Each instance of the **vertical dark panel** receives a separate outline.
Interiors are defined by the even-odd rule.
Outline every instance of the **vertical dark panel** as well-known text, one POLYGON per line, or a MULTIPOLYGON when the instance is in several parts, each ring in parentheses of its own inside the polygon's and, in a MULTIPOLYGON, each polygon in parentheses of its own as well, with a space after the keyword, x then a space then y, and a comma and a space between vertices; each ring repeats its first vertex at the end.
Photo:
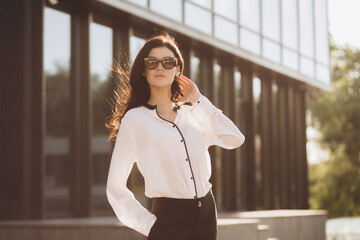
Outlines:
POLYGON ((261 122, 262 149, 261 154, 261 162, 263 194, 264 199, 263 200, 265 209, 273 209, 274 205, 273 198, 273 180, 272 161, 273 163, 272 154, 272 118, 272 88, 271 79, 268 77, 262 79, 261 84, 261 113, 261 119, 259 119, 261 122))
POLYGON ((305 90, 297 89, 294 93, 294 99, 295 119, 296 129, 295 127, 296 135, 296 187, 297 185, 296 192, 296 208, 308 208, 308 184, 307 167, 306 144, 306 123, 305 90))
POLYGON ((244 97, 244 101, 243 112, 244 116, 245 126, 243 133, 245 137, 245 143, 243 147, 244 156, 242 160, 242 173, 243 179, 242 183, 243 195, 243 210, 255 210, 257 205, 256 192, 255 174, 254 149, 255 149, 254 142, 254 120, 253 97, 253 88, 252 73, 248 71, 242 71, 242 94, 244 97))
POLYGON ((92 117, 91 108, 90 81, 89 46, 90 14, 87 9, 80 9, 72 14, 71 23, 71 91, 73 107, 73 132, 71 148, 74 165, 74 179, 72 192, 72 196, 74 207, 74 214, 78 217, 85 217, 90 215, 91 185, 91 146, 90 142, 91 138, 91 121, 92 117))
POLYGON ((288 111, 287 112, 288 100, 287 98, 288 94, 287 89, 287 85, 282 83, 278 85, 278 100, 277 105, 279 110, 278 113, 278 119, 279 141, 279 157, 280 173, 281 177, 280 182, 280 195, 281 208, 290 208, 290 188, 289 167, 289 161, 288 152, 289 144, 287 132, 288 132, 289 124, 287 119, 287 115, 288 111))
POLYGON ((308 169, 307 152, 306 145, 307 141, 306 132, 307 127, 306 122, 306 114, 307 104, 306 99, 307 93, 304 89, 300 93, 300 105, 301 103, 300 110, 301 117, 300 118, 301 124, 300 139, 300 151, 303 155, 302 156, 302 162, 301 160, 302 166, 301 183, 303 187, 301 196, 302 196, 301 206, 300 204, 299 208, 308 209, 309 209, 309 201, 308 203, 309 196, 309 192, 308 185, 309 187, 308 178, 308 169))
MULTIPOLYGON (((223 181, 222 185, 223 191, 223 202, 224 210, 236 210, 236 167, 235 150, 228 150, 222 149, 222 157, 221 161, 223 181)), ((226 116, 228 116, 234 123, 234 90, 233 92, 234 84, 234 66, 230 63, 226 63, 228 64, 223 65, 222 84, 223 85, 221 93, 222 94, 221 98, 223 99, 221 108, 226 116)))
POLYGON ((43 34, 43 12, 44 2, 40 0, 2 1, 0 5, 0 63, 1 73, 0 114, 1 118, 0 131, 0 190, 1 194, 0 201, 0 219, 6 220, 15 219, 38 219, 42 217, 43 192, 43 167, 44 159, 42 153, 42 145, 44 132, 43 105, 43 83, 42 64, 43 58, 42 54, 43 34))
POLYGON ((280 142, 279 109, 280 104, 279 103, 279 90, 277 81, 272 80, 272 99, 273 97, 272 106, 272 126, 271 124, 272 130, 271 142, 272 154, 272 160, 271 165, 273 177, 272 176, 273 191, 272 195, 274 203, 274 209, 278 209, 281 208, 280 198, 281 196, 280 190, 281 172, 280 170, 281 168, 279 153, 280 151, 280 142))
POLYGON ((287 93, 287 99, 286 97, 287 104, 287 120, 288 124, 287 133, 288 143, 287 154, 289 166, 288 167, 288 175, 290 183, 289 195, 290 197, 290 208, 296 208, 296 162, 295 145, 296 147, 295 138, 295 116, 294 111, 295 113, 294 104, 294 90, 293 86, 289 85, 288 84, 287 93))

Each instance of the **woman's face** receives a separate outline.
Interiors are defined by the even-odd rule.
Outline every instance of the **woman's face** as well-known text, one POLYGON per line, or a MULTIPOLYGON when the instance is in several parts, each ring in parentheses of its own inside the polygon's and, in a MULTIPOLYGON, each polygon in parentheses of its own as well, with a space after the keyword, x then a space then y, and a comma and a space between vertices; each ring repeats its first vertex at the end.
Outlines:
MULTIPOLYGON (((151 87, 165 87, 167 86, 171 88, 171 85, 177 73, 181 71, 179 66, 175 66, 171 69, 167 69, 168 67, 165 63, 166 69, 160 61, 154 69, 150 69, 146 67, 145 68, 145 75, 148 82, 151 87)), ((175 56, 174 54, 171 50, 164 46, 165 47, 158 47, 151 49, 147 57, 151 60, 156 62, 156 59, 159 60, 176 57, 175 56)))

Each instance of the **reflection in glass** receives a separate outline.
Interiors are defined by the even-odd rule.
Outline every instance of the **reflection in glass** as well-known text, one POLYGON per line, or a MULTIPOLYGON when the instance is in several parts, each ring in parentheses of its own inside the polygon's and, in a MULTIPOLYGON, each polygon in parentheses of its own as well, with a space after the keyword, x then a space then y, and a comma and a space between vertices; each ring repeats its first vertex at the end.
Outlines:
POLYGON ((189 0, 197 4, 207 8, 210 9, 211 9, 212 0, 189 0))
POLYGON ((237 1, 235 0, 214 0, 214 10, 216 13, 221 15, 234 21, 237 21, 237 1))
POLYGON ((298 56, 297 52, 290 50, 286 48, 283 48, 282 57, 283 57, 282 62, 283 60, 283 65, 290 68, 294 70, 298 70, 298 56))
POLYGON ((151 0, 150 3, 150 9, 162 15, 180 22, 182 21, 182 11, 183 13, 182 6, 182 0, 170 0, 172 1, 164 0, 151 0))
POLYGON ((263 35, 276 41, 280 41, 280 17, 279 0, 265 0, 267 1, 262 1, 262 31, 263 35))
POLYGON ((261 31, 260 30, 260 15, 259 0, 240 0, 240 24, 257 32, 261 31))
POLYGON ((315 2, 314 0, 315 8, 315 30, 316 38, 315 36, 316 44, 316 60, 326 65, 330 64, 329 63, 329 47, 328 36, 327 19, 327 15, 325 10, 323 9, 327 9, 326 2, 326 0, 316 0, 315 2))
POLYGON ((282 10, 281 12, 282 16, 282 43, 286 46, 291 48, 295 50, 297 50, 298 46, 298 34, 297 13, 297 0, 287 0, 281 2, 281 6, 282 10))
POLYGON ((210 12, 192 4, 186 1, 185 6, 185 24, 200 31, 204 32, 210 35, 211 35, 212 31, 212 16, 211 12, 210 12))
POLYGON ((72 174, 71 169, 73 169, 70 156, 70 137, 71 133, 70 124, 70 120, 71 113, 69 72, 70 52, 70 15, 49 8, 45 8, 44 15, 44 66, 46 86, 46 124, 44 145, 45 165, 44 197, 45 205, 45 217, 54 217, 71 216, 71 184, 72 174))
POLYGON ((317 64, 316 67, 316 79, 324 83, 329 84, 330 84, 330 72, 329 67, 325 66, 321 64, 317 64))
MULTIPOLYGON (((264 104, 261 100, 261 81, 259 78, 255 77, 254 79, 253 77, 253 88, 254 110, 254 122, 255 120, 254 129, 254 153, 255 171, 255 175, 256 189, 253 190, 256 191, 256 195, 260 197, 261 196, 262 188, 262 161, 261 157, 262 145, 261 126, 262 122, 261 105, 264 104)), ((259 201, 259 205, 261 206, 261 201, 259 201)))
POLYGON ((300 69, 301 73, 302 73, 311 77, 314 77, 314 61, 312 59, 302 56, 301 55, 300 62, 300 69))
POLYGON ((312 4, 312 0, 301 0, 299 2, 300 24, 300 53, 309 57, 314 57, 314 45, 313 24, 313 16, 312 12, 313 9, 312 4))
POLYGON ((190 76, 191 74, 191 80, 192 80, 197 84, 199 83, 200 77, 199 75, 200 71, 199 66, 200 68, 200 59, 198 57, 194 56, 192 56, 191 59, 191 65, 190 69, 191 71, 190 76))
POLYGON ((141 6, 146 7, 147 7, 147 4, 148 0, 126 0, 128 1, 141 6))
MULTIPOLYGON (((215 164, 215 169, 213 170, 217 173, 215 175, 216 187, 216 197, 219 209, 223 208, 222 207, 223 199, 223 188, 222 161, 222 150, 219 146, 215 146, 215 156, 216 157, 212 158, 215 164)), ((213 84, 214 94, 214 105, 217 106, 222 106, 222 98, 223 94, 222 89, 222 66, 218 64, 214 64, 214 80, 213 84)))
POLYGON ((106 100, 111 97, 113 84, 109 78, 109 74, 112 58, 112 30, 109 28, 95 23, 91 23, 90 28, 90 61, 91 83, 93 114, 93 127, 91 140, 92 158, 92 197, 91 201, 92 205, 92 215, 106 215, 112 212, 107 201, 105 193, 107 175, 111 157, 112 147, 112 143, 107 140, 108 136, 108 132, 104 125, 105 121, 105 118, 111 114, 110 106, 106 100))
POLYGON ((130 62, 133 63, 138 53, 143 46, 145 44, 146 40, 135 36, 131 36, 130 39, 130 62))
POLYGON ((253 32, 243 28, 241 28, 240 31, 240 47, 253 53, 260 55, 260 35, 257 34, 253 32))
POLYGON ((237 25, 222 18, 217 16, 215 16, 215 37, 216 37, 230 43, 234 45, 237 45, 237 25))
MULTIPOLYGON (((133 193, 136 199, 146 208, 148 208, 149 203, 146 198, 144 194, 145 190, 145 186, 144 179, 139 170, 136 163, 135 163, 128 179, 127 186, 133 193)), ((133 36, 130 37, 130 54, 133 62, 140 49, 141 49, 146 41, 146 40, 133 35, 133 36)))
POLYGON ((267 39, 263 39, 263 56, 268 59, 278 63, 280 63, 280 46, 279 44, 267 39))

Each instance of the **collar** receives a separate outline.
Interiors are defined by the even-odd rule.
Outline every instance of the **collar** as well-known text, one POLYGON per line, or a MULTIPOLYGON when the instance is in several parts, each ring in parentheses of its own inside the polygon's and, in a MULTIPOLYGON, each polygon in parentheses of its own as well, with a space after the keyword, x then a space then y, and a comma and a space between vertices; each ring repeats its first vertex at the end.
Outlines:
MULTIPOLYGON (((152 110, 156 109, 157 107, 157 105, 153 105, 146 103, 145 102, 144 106, 149 109, 152 110)), ((192 106, 192 103, 190 102, 185 102, 184 104, 180 105, 175 105, 174 109, 175 108, 177 110, 179 110, 182 105, 187 105, 192 106)))

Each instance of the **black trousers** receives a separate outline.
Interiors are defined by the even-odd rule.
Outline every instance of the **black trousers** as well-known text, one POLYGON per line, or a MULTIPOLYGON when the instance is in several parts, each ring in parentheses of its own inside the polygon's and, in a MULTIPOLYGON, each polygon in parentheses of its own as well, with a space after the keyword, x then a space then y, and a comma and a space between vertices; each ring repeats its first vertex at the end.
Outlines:
POLYGON ((216 203, 211 189, 208 194, 204 197, 196 199, 185 199, 163 198, 153 198, 151 212, 157 216, 157 220, 151 229, 147 239, 150 240, 216 240, 217 234, 217 212, 216 203))

